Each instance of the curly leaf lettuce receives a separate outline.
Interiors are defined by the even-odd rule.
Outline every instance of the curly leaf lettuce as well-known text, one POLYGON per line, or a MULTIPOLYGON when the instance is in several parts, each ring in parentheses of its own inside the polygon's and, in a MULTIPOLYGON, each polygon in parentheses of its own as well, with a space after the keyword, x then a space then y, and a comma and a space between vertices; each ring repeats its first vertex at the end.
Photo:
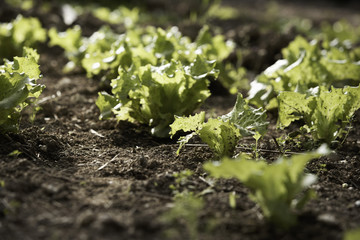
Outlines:
POLYGON ((209 26, 205 25, 200 31, 195 41, 198 47, 197 51, 201 51, 207 58, 212 60, 216 60, 220 62, 227 58, 233 50, 234 50, 235 46, 234 42, 230 41, 225 41, 224 36, 220 35, 213 36, 211 35, 209 26))
POLYGON ((202 141, 209 145, 210 149, 215 153, 217 157, 232 156, 236 146, 241 137, 253 135, 257 133, 261 135, 265 134, 268 123, 266 120, 266 113, 260 109, 255 109, 247 105, 247 102, 243 99, 241 94, 239 94, 235 105, 231 112, 216 119, 210 119, 205 123, 205 112, 202 112, 193 116, 185 117, 176 117, 174 122, 170 125, 171 129, 170 135, 173 136, 180 131, 192 133, 179 138, 179 147, 176 154, 178 154, 183 146, 193 137, 197 135, 201 138, 202 141))
POLYGON ((300 119, 304 120, 305 126, 315 139, 323 141, 329 144, 337 138, 340 137, 346 124, 350 122, 351 118, 356 110, 360 108, 360 87, 352 87, 336 88, 332 87, 330 92, 324 88, 320 88, 320 93, 315 96, 308 96, 305 94, 294 92, 283 92, 278 95, 279 105, 279 117, 278 125, 283 128, 289 126, 292 122, 300 119))
POLYGON ((21 111, 27 106, 32 103, 34 99, 38 98, 44 87, 36 82, 40 77, 39 65, 37 63, 39 56, 34 49, 24 48, 24 57, 14 57, 14 62, 6 62, 5 65, 0 66, 0 132, 16 131, 18 128, 18 123, 21 111))
POLYGON ((136 24, 139 20, 140 14, 140 10, 137 8, 130 9, 126 7, 122 6, 121 6, 117 8, 113 10, 112 10, 106 7, 99 7, 95 8, 92 12, 94 16, 102 20, 111 24, 124 24, 126 28, 131 28, 136 26, 136 24))
POLYGON ((220 119, 209 119, 202 127, 199 131, 199 136, 216 154, 216 155, 220 157, 225 156, 231 156, 234 152, 236 146, 241 136, 239 129, 230 122, 225 122, 220 119))
POLYGON ((296 224, 296 217, 295 212, 303 207, 309 199, 311 199, 316 194, 308 187, 316 181, 316 176, 311 174, 305 174, 304 169, 306 165, 311 159, 318 158, 323 155, 328 153, 327 147, 321 146, 317 151, 296 155, 289 158, 285 157, 280 158, 272 164, 268 164, 264 161, 254 161, 244 154, 235 159, 223 158, 221 162, 207 163, 203 166, 214 178, 237 178, 246 186, 251 190, 250 196, 261 208, 265 217, 271 222, 282 228, 286 229, 296 224))
POLYGON ((68 28, 65 32, 59 32, 54 28, 49 29, 48 33, 50 41, 49 42, 49 46, 59 46, 65 50, 69 57, 76 54, 80 49, 82 42, 82 32, 80 26, 76 25, 72 28, 68 28))
POLYGON ((260 135, 264 135, 267 129, 268 123, 266 120, 267 117, 265 112, 261 108, 255 109, 249 105, 246 100, 244 100, 241 94, 238 94, 236 103, 232 111, 225 115, 221 116, 222 121, 228 121, 232 123, 239 129, 242 136, 249 136, 254 135, 257 131, 260 135))
POLYGON ((26 18, 19 14, 16 19, 9 23, 0 23, 0 58, 7 58, 9 59, 22 54, 23 48, 24 46, 29 47, 35 47, 36 43, 43 42, 46 40, 46 29, 42 28, 41 24, 39 20, 35 18, 26 18))
POLYGON ((174 61, 158 66, 147 65, 142 66, 139 58, 127 71, 119 67, 119 75, 116 79, 112 80, 112 95, 104 93, 100 93, 97 105, 101 111, 101 117, 106 118, 110 116, 110 112, 115 115, 118 120, 122 120, 150 125, 152 134, 161 137, 167 137, 170 130, 169 126, 173 121, 175 115, 189 115, 211 95, 208 89, 209 82, 207 78, 217 76, 217 72, 214 68, 215 63, 206 61, 199 56, 190 66, 184 66, 179 62, 174 61), (196 68, 198 64, 203 66, 207 66, 208 72, 204 73, 204 68, 196 68))
POLYGON ((360 80, 360 66, 359 48, 347 47, 337 42, 324 42, 321 44, 315 40, 310 42, 302 37, 298 36, 294 41, 290 43, 288 47, 283 49, 282 52, 284 59, 278 61, 267 69, 254 80, 251 84, 249 95, 250 102, 258 106, 267 106, 268 109, 277 107, 276 96, 283 91, 294 91, 304 93, 310 89, 319 86, 323 86, 328 88, 331 86, 343 86, 350 83, 358 83, 360 80))
MULTIPOLYGON (((116 34, 108 27, 103 27, 98 31, 89 37, 81 37, 81 30, 77 26, 62 33, 57 33, 55 29, 49 29, 50 46, 57 45, 65 49, 66 55, 73 63, 72 65, 80 66, 86 70, 88 77, 101 77, 101 79, 109 81, 117 76, 118 68, 129 69, 135 59, 140 60, 142 66, 149 64, 160 67, 165 62, 178 61, 185 66, 189 66, 200 56, 205 60, 217 62, 216 69, 222 69, 221 73, 217 75, 221 83, 233 93, 236 93, 238 88, 245 88, 247 84, 244 80, 245 78, 245 69, 241 68, 235 69, 232 64, 225 65, 222 63, 234 50, 235 46, 232 41, 225 41, 224 36, 220 35, 212 36, 207 25, 201 30, 195 42, 192 42, 190 38, 182 35, 177 27, 172 27, 166 30, 159 28, 152 27, 128 29, 124 34, 116 34)), ((194 73, 189 73, 194 77, 202 78, 201 73, 206 74, 208 70, 206 65, 200 65, 201 62, 197 61, 191 70, 196 70, 200 73, 196 77, 194 73)))
POLYGON ((176 154, 179 154, 181 149, 190 139, 196 135, 200 137, 202 141, 209 145, 210 149, 219 157, 228 156, 232 154, 241 135, 239 130, 232 124, 228 122, 225 122, 220 119, 209 119, 205 124, 205 112, 202 112, 193 116, 185 117, 176 117, 174 122, 170 125, 171 129, 171 136, 175 135, 178 131, 193 132, 185 136, 179 138, 178 143, 180 144, 176 154))

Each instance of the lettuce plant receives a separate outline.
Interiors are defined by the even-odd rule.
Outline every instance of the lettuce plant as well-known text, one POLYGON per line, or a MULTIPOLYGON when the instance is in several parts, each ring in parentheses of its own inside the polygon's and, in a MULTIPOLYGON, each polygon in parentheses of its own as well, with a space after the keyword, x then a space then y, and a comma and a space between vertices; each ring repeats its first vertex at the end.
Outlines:
POLYGON ((320 37, 325 40, 330 41, 336 39, 337 41, 344 42, 356 43, 360 41, 360 27, 355 27, 350 24, 347 20, 343 19, 339 21, 338 21, 333 24, 326 22, 322 23, 321 26, 321 30, 320 37))
POLYGON ((164 62, 179 61, 185 66, 190 64, 195 61, 198 55, 209 61, 217 61, 216 68, 221 70, 219 77, 220 82, 233 93, 239 88, 243 88, 247 85, 241 80, 245 78, 245 68, 240 68, 236 69, 231 65, 222 63, 230 54, 234 50, 235 46, 232 41, 225 41, 224 36, 220 35, 213 36, 210 32, 210 28, 206 26, 201 29, 194 43, 187 37, 182 35, 177 27, 172 27, 166 30, 149 26, 145 28, 140 27, 128 29, 124 34, 116 34, 108 27, 103 27, 88 38, 81 36, 81 28, 75 27, 59 34, 55 29, 50 29, 49 34, 51 47, 57 45, 65 49, 66 54, 74 64, 80 66, 86 70, 88 77, 98 76, 105 80, 110 80, 117 77, 118 68, 122 68, 128 70, 131 65, 134 58, 139 59, 142 66, 149 64, 156 66, 161 66, 164 62))
POLYGON ((258 106, 267 106, 267 109, 277 107, 277 103, 276 96, 283 91, 296 91, 300 93, 305 93, 308 89, 320 86, 324 86, 328 88, 331 86, 338 86, 342 87, 349 83, 360 81, 360 48, 356 48, 349 44, 337 41, 323 41, 322 43, 314 40, 309 42, 302 37, 298 36, 294 41, 290 43, 288 47, 282 50, 282 54, 284 58, 278 61, 267 69, 254 80, 251 84, 251 88, 249 92, 249 96, 250 102, 258 106))
POLYGON ((34 99, 38 98, 44 87, 43 85, 37 83, 37 80, 41 77, 38 63, 39 56, 34 49, 24 47, 24 57, 14 57, 12 62, 8 61, 3 65, 0 66, 0 132, 16 131, 18 128, 18 123, 21 111, 27 106, 32 103, 34 99))
POLYGON ((111 82, 112 90, 112 95, 104 92, 99 94, 99 97, 96 103, 100 110, 101 114, 100 118, 104 119, 108 118, 114 114, 119 121, 123 120, 145 124, 151 127, 151 133, 156 136, 161 137, 168 137, 170 129, 169 126, 174 120, 174 115, 190 115, 210 94, 208 88, 209 82, 208 78, 217 76, 218 72, 214 67, 215 61, 206 61, 201 56, 197 56, 196 60, 187 66, 183 66, 179 61, 172 61, 159 66, 152 66, 150 63, 142 67, 140 59, 135 60, 128 70, 119 67, 119 76, 111 82))
POLYGON ((210 148, 218 157, 227 156, 232 156, 238 141, 241 137, 254 135, 257 133, 261 135, 265 134, 268 123, 266 120, 266 113, 260 109, 255 109, 248 105, 246 101, 243 99, 241 94, 239 94, 233 110, 227 114, 214 119, 210 119, 205 123, 205 112, 202 112, 193 116, 185 117, 176 117, 174 122, 170 125, 171 129, 170 135, 174 136, 178 131, 192 132, 184 137, 180 137, 179 141, 180 145, 177 152, 179 154, 180 149, 193 137, 198 134, 202 141, 208 144, 210 148))
POLYGON ((16 19, 9 23, 0 23, 0 58, 6 58, 10 59, 16 56, 21 56, 24 46, 29 47, 33 47, 39 42, 44 42, 46 39, 46 30, 42 28, 40 21, 36 18, 26 18, 19 14, 16 19))
POLYGON ((82 32, 80 26, 76 25, 72 28, 68 28, 65 32, 60 32, 60 33, 54 28, 50 28, 48 32, 49 40, 49 45, 50 47, 55 46, 59 46, 65 50, 66 55, 68 59, 74 63, 72 64, 78 64, 83 57, 81 53, 81 48, 83 39, 82 38, 82 32))
POLYGON ((203 166, 214 178, 237 178, 247 187, 251 189, 250 198, 260 206, 266 219, 281 228, 286 229, 296 224, 296 211, 300 209, 316 194, 308 187, 316 181, 316 176, 304 173, 304 169, 307 163, 312 159, 320 157, 328 152, 326 147, 322 146, 317 151, 296 155, 289 158, 285 157, 280 158, 271 164, 269 164, 264 161, 254 161, 244 154, 241 155, 235 159, 224 158, 219 162, 207 163, 203 166))
MULTIPOLYGON (((96 17, 102 20, 111 24, 124 24, 125 28, 130 28, 134 27, 139 20, 140 16, 140 10, 137 8, 130 9, 124 6, 120 6, 112 10, 112 9, 105 7, 98 7, 92 10, 92 14, 96 17)), ((141 13, 142 15, 146 13, 141 13)))
POLYGON ((309 132, 311 132, 315 140, 319 140, 329 144, 344 133, 344 128, 350 121, 356 110, 360 108, 360 87, 352 87, 336 88, 332 87, 330 92, 325 87, 321 87, 318 94, 309 96, 306 94, 295 92, 288 92, 288 91, 280 93, 278 97, 279 103, 279 119, 278 123, 280 127, 288 127, 293 121, 302 119, 304 121, 305 127, 309 132))
POLYGON ((158 29, 153 27, 129 29, 123 34, 116 34, 107 26, 102 27, 99 31, 95 32, 89 37, 82 37, 80 28, 77 26, 59 34, 55 29, 50 29, 49 34, 51 47, 57 45, 63 48, 69 59, 86 70, 88 77, 98 76, 103 73, 109 79, 115 78, 114 73, 116 74, 119 67, 126 69, 130 67, 133 57, 140 59, 143 65, 150 64, 157 66, 161 65, 163 61, 180 60, 184 64, 188 64, 195 60, 196 56, 193 45, 189 38, 182 36, 177 27, 170 28, 167 32, 159 27, 158 29))
POLYGON ((204 201, 201 197, 197 196, 192 192, 186 191, 182 191, 184 192, 178 193, 174 196, 174 201, 169 210, 163 213, 160 217, 160 221, 168 225, 166 232, 165 232, 168 238, 171 239, 175 236, 186 236, 185 239, 195 240, 199 239, 198 234, 199 220, 201 211, 204 207, 204 201), (177 226, 179 225, 185 227, 186 233, 180 231, 177 226))
POLYGON ((194 116, 186 117, 177 117, 171 127, 172 130, 170 134, 173 136, 177 132, 181 130, 187 132, 192 131, 192 133, 180 138, 178 142, 180 144, 176 154, 178 154, 183 146, 193 137, 197 134, 203 142, 207 143, 212 151, 219 157, 227 155, 232 155, 239 139, 241 138, 240 131, 233 124, 224 121, 220 119, 210 119, 205 123, 205 112, 201 112, 200 114, 195 114, 194 116))

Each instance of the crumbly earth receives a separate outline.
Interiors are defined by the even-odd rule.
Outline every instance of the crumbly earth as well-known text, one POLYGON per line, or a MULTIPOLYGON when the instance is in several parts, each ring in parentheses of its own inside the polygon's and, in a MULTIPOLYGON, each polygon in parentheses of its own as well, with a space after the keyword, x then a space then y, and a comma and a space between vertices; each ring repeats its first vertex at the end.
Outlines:
MULTIPOLYGON (((193 145, 185 147, 180 155, 176 155, 177 145, 175 140, 153 138, 145 126, 112 120, 98 121, 99 112, 95 104, 98 91, 102 90, 97 79, 87 79, 82 71, 66 75, 60 71, 66 61, 61 50, 43 45, 40 49, 41 58, 40 62, 43 75, 42 83, 46 86, 39 103, 41 108, 32 124, 27 121, 28 115, 24 114, 20 133, 0 135, 0 239, 7 240, 22 239, 190 239, 190 233, 182 220, 173 223, 161 221, 161 216, 172 208, 174 190, 169 187, 176 184, 173 173, 189 169, 194 174, 178 186, 178 191, 186 189, 197 194, 202 193, 204 208, 198 212, 198 239, 213 239, 342 239, 344 231, 360 226, 360 193, 360 113, 355 114, 352 128, 345 142, 336 148, 332 155, 312 161, 308 166, 308 171, 317 175, 318 181, 313 187, 318 196, 299 213, 298 224, 287 231, 282 231, 264 221, 259 207, 248 198, 249 190, 236 180, 218 180, 212 184, 201 165, 214 157, 208 148, 195 139, 193 145), (236 192, 236 208, 229 207, 229 195, 236 192), (8 154, 17 149, 22 153, 16 157, 8 154), (171 236, 168 230, 174 230, 171 236)), ((223 29, 225 34, 236 36, 238 43, 248 35, 251 53, 244 56, 244 64, 256 74, 274 61, 279 55, 279 50, 292 39, 293 35, 267 32, 264 36, 250 17, 236 21, 215 23, 223 29)), ((335 20, 342 15, 353 21, 358 11, 355 4, 350 8, 341 8, 321 2, 316 5, 302 5, 283 3, 282 15, 300 13, 317 21, 322 19, 335 20), (322 14, 317 13, 320 5, 322 14)), ((214 93, 201 108, 216 116, 230 111, 235 101, 235 97, 224 92, 216 84, 212 89, 214 93)), ((273 139, 284 133, 276 129, 276 112, 269 112, 270 129, 259 145, 259 156, 270 161, 281 155, 273 139)), ((244 1, 244 5, 236 1, 223 1, 254 16, 261 11, 251 7, 250 1, 244 1)), ((240 141, 237 151, 251 152, 255 144, 254 140, 247 138, 240 141)), ((290 143, 284 147, 290 151, 302 152, 301 147, 290 143)), ((191 35, 199 27, 186 25, 182 29, 191 35)), ((258 6, 265 1, 255 1, 258 6)))

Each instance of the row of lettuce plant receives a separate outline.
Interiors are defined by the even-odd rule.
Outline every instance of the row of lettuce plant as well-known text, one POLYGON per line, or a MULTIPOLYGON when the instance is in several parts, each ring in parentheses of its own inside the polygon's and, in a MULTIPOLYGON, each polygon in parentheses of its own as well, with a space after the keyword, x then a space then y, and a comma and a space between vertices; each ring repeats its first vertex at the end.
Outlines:
POLYGON ((18 130, 21 113, 26 107, 32 104, 37 100, 45 86, 37 82, 42 78, 38 63, 40 56, 34 48, 38 43, 45 42, 47 32, 41 25, 40 21, 36 18, 26 18, 19 14, 16 19, 9 23, 0 23, 0 63, 3 63, 0 66, 0 133, 14 132, 18 130))
MULTIPOLYGON (((328 34, 320 41, 309 42, 302 37, 298 37, 283 50, 284 59, 280 60, 261 74, 252 84, 248 101, 256 106, 265 107, 269 109, 278 108, 279 113, 278 126, 281 128, 289 126, 292 121, 302 120, 305 129, 312 134, 315 141, 325 142, 330 145, 336 139, 343 135, 345 126, 350 123, 353 115, 360 107, 360 77, 359 48, 353 47, 350 40, 331 39, 328 34)), ((251 190, 250 196, 260 207, 266 219, 282 229, 288 229, 296 224, 296 214, 309 200, 315 196, 315 192, 309 187, 316 181, 316 176, 304 172, 306 165, 311 159, 322 157, 330 152, 324 144, 317 151, 296 155, 289 158, 281 157, 276 161, 270 164, 263 160, 251 159, 247 154, 240 154, 234 159, 228 157, 233 155, 234 149, 240 137, 248 135, 244 132, 244 126, 249 123, 251 135, 255 136, 254 132, 263 134, 266 129, 266 118, 259 117, 265 114, 262 110, 249 107, 239 96, 233 112, 215 119, 210 119, 205 123, 205 112, 189 117, 177 117, 172 125, 172 136, 179 131, 192 132, 179 139, 180 146, 178 152, 193 136, 198 135, 215 153, 220 161, 205 164, 203 168, 216 178, 236 178, 251 190), (249 116, 253 120, 255 115, 260 128, 256 129, 252 122, 246 121, 249 116), (249 111, 244 111, 240 105, 246 106, 249 111)))
MULTIPOLYGON (((223 35, 211 36, 209 27, 204 27, 200 32, 195 42, 191 42, 189 38, 183 36, 175 26, 166 31, 160 28, 148 27, 129 28, 124 34, 116 34, 109 27, 105 26, 88 38, 83 37, 79 25, 59 34, 55 29, 48 30, 49 42, 50 46, 58 45, 64 48, 66 54, 71 61, 66 67, 79 65, 86 70, 88 77, 100 76, 106 81, 112 81, 113 95, 111 101, 108 93, 101 93, 97 104, 102 111, 101 118, 109 117, 109 106, 114 106, 124 105, 123 109, 128 109, 126 116, 122 116, 117 109, 112 110, 120 120, 138 121, 153 126, 152 132, 158 136, 168 136, 169 125, 176 115, 189 115, 211 94, 208 89, 209 81, 217 78, 221 69, 220 77, 233 93, 242 84, 235 80, 243 77, 245 72, 243 68, 235 69, 231 64, 223 65, 223 61, 234 49, 234 43, 230 41, 225 41, 223 35), (131 95, 135 98, 128 101, 123 95, 130 90, 137 93, 131 95), (133 84, 130 78, 135 75, 140 76, 141 84, 133 84), (118 85, 124 80, 120 76, 128 76, 127 83, 118 85), (156 95, 152 94, 159 91, 163 93, 156 95), (144 71, 145 67, 150 71, 144 71)), ((46 41, 47 31, 41 27, 39 20, 35 18, 25 18, 20 15, 13 22, 1 24, 0 33, 2 47, 0 56, 6 58, 21 55, 20 49, 24 46, 35 47, 37 43, 46 41)))
POLYGON ((72 70, 76 66, 80 66, 87 71, 87 77, 99 77, 108 81, 117 77, 118 69, 120 67, 126 70, 132 65, 132 58, 139 58, 142 65, 150 64, 154 66, 160 66, 165 61, 180 61, 183 65, 187 65, 196 60, 198 55, 209 61, 216 61, 216 68, 222 70, 219 77, 220 82, 230 91, 234 93, 239 89, 244 87, 244 81, 240 81, 245 78, 245 69, 241 67, 237 68, 233 67, 231 63, 224 64, 224 60, 234 51, 235 45, 232 41, 225 41, 224 36, 220 35, 213 36, 208 26, 204 26, 200 31, 195 41, 193 43, 189 37, 183 36, 177 27, 172 27, 166 30, 152 26, 132 28, 127 29, 125 33, 121 34, 115 33, 109 26, 105 26, 95 32, 89 37, 83 37, 81 29, 78 25, 68 29, 64 32, 57 32, 55 28, 49 29, 50 46, 59 46, 63 48, 70 61, 67 65, 66 71, 72 70))
MULTIPOLYGON (((260 106, 265 106, 269 109, 280 106, 279 121, 279 127, 286 127, 294 120, 305 119, 305 128, 312 133, 315 139, 325 141, 329 143, 342 135, 344 127, 358 107, 355 88, 342 99, 351 107, 342 108, 345 111, 317 111, 323 114, 313 114, 316 104, 310 104, 305 112, 301 109, 306 107, 307 101, 296 101, 305 105, 301 108, 286 99, 301 99, 300 95, 289 92, 301 93, 303 99, 309 96, 318 97, 320 92, 325 93, 330 86, 338 86, 359 81, 359 48, 353 48, 351 43, 357 40, 352 34, 348 39, 331 39, 332 36, 340 37, 324 27, 326 34, 322 35, 322 42, 316 41, 309 42, 301 37, 296 38, 283 52, 284 59, 280 60, 257 77, 252 83, 252 87, 249 94, 250 103, 260 106), (324 132, 327 128, 331 129, 330 133, 324 132), (322 119, 327 120, 326 124, 322 124, 322 119), (319 126, 328 126, 321 130, 319 126), (336 117, 332 112, 338 113, 336 117)), ((219 79, 227 79, 232 76, 232 82, 238 84, 242 81, 233 80, 243 74, 233 74, 237 70, 229 68, 232 74, 223 70, 227 68, 223 63, 224 59, 234 50, 234 45, 230 42, 225 42, 223 36, 219 35, 214 37, 211 35, 208 27, 203 28, 194 43, 189 38, 182 36, 175 26, 167 31, 153 27, 130 29, 124 34, 116 34, 108 27, 104 27, 88 38, 82 37, 80 28, 76 26, 63 33, 57 33, 55 29, 49 30, 50 45, 60 45, 65 49, 69 59, 83 67, 86 71, 89 77, 99 75, 108 80, 114 79, 112 86, 116 85, 124 74, 129 71, 136 72, 133 68, 142 67, 148 64, 154 68, 169 65, 175 66, 175 62, 180 62, 187 71, 196 62, 200 67, 199 59, 206 61, 216 61, 213 69, 208 68, 207 79, 219 76, 214 69, 221 69, 219 79)), ((2 56, 12 56, 19 55, 19 49, 23 46, 33 46, 38 42, 43 42, 46 37, 46 32, 35 18, 24 18, 20 16, 11 23, 1 25, 1 32, 2 44, 11 43, 1 49, 5 51, 2 56)), ((112 93, 119 99, 106 102, 105 106, 101 105, 106 99, 110 99, 108 94, 100 95, 98 105, 103 112, 101 116, 105 118, 109 116, 109 106, 132 105, 132 114, 117 115, 118 119, 123 120, 137 121, 154 126, 153 132, 157 133, 156 129, 162 129, 163 133, 157 135, 166 136, 164 132, 174 117, 162 117, 170 119, 164 123, 159 123, 159 117, 152 117, 159 107, 155 107, 149 112, 138 114, 139 110, 122 97, 118 98, 117 87, 112 93), (135 115, 139 117, 125 117, 125 115, 135 115)), ((169 115, 177 115, 181 116, 189 114, 199 105, 193 103, 184 111, 168 111, 169 115)), ((197 99, 200 104, 209 96, 209 92, 204 96, 203 90, 197 99)), ((340 95, 339 91, 330 89, 329 94, 321 94, 321 96, 329 95, 340 95)), ((188 101, 183 97, 179 104, 183 104, 188 101)), ((129 89, 122 87, 120 95, 129 89)), ((347 30, 345 23, 337 23, 347 30)), ((199 78, 193 70, 193 77, 199 78)), ((164 107, 162 114, 168 110, 164 107)), ((343 30, 341 36, 346 35, 343 30)), ((343 93, 350 92, 343 89, 343 93)), ((115 114, 120 112, 114 109, 115 114)), ((153 101, 149 98, 146 102, 153 101)))
MULTIPOLYGON (((202 29, 194 42, 180 33, 177 27, 173 27, 167 30, 151 27, 131 27, 123 34, 118 34, 114 32, 106 25, 89 37, 83 37, 80 26, 76 26, 60 34, 53 28, 48 31, 49 41, 50 46, 58 45, 65 49, 65 53, 70 60, 65 69, 70 70, 76 66, 81 66, 87 73, 87 77, 98 77, 109 83, 112 79, 113 96, 111 100, 109 94, 101 93, 97 104, 102 111, 101 118, 107 118, 110 112, 109 107, 124 105, 123 109, 128 109, 126 116, 122 116, 116 108, 112 112, 121 120, 138 121, 152 126, 152 132, 158 136, 168 136, 169 125, 176 115, 190 115, 210 94, 208 89, 209 81, 217 78, 221 69, 219 80, 233 92, 242 86, 238 79, 242 79, 245 73, 243 68, 236 69, 229 63, 223 65, 223 60, 227 58, 234 49, 234 43, 230 41, 225 41, 222 35, 213 36, 207 26, 202 29), (139 76, 144 74, 146 67, 152 72, 145 81, 141 76, 141 84, 133 84, 130 78, 135 75, 139 76), (124 93, 131 90, 137 93, 131 95, 135 98, 130 101, 123 97, 124 93), (122 76, 129 76, 127 82, 119 87, 118 83, 123 81, 122 76), (154 95, 158 90, 163 93, 154 95), (141 103, 137 103, 141 97, 141 103)), ((35 47, 40 42, 47 41, 47 32, 36 18, 25 18, 19 15, 13 22, 0 24, 1 51, 0 57, 9 58, 21 55, 22 46, 35 47)))
MULTIPOLYGON (((360 53, 360 47, 353 47, 359 40, 359 35, 348 34, 331 31, 326 24, 325 31, 321 35, 321 41, 308 41, 302 37, 298 37, 286 47, 282 51, 284 59, 279 60, 256 78, 251 84, 248 101, 256 106, 271 109, 278 108, 278 127, 283 128, 288 126, 294 121, 301 120, 304 127, 313 137, 315 141, 325 142, 330 145, 333 141, 342 136, 353 115, 360 107, 360 53), (344 35, 351 37, 343 39, 344 35)), ((234 159, 223 157, 220 162, 206 163, 203 167, 215 178, 237 178, 251 190, 250 198, 259 204, 265 217, 272 223, 286 230, 296 224, 296 212, 301 209, 308 200, 315 196, 315 192, 308 187, 316 181, 316 176, 304 172, 306 163, 330 152, 324 145, 316 151, 293 156, 291 158, 281 157, 276 161, 270 164, 260 160, 251 160, 248 155, 241 154, 234 159)), ((348 26, 341 21, 342 26, 348 26)), ((349 30, 351 28, 341 28, 349 30)))
POLYGON ((279 60, 258 76, 251 84, 248 99, 252 104, 270 109, 278 108, 279 112, 278 127, 283 128, 289 126, 292 121, 298 121, 308 133, 311 133, 315 141, 325 142, 329 144, 338 139, 343 137, 355 111, 360 108, 360 47, 355 47, 359 39, 353 43, 349 40, 329 39, 325 37, 321 40, 308 41, 304 38, 299 36, 285 48, 282 51, 284 59, 279 60))
MULTIPOLYGON (((301 37, 296 38, 283 52, 284 58, 269 68, 253 82, 248 101, 239 94, 233 110, 227 114, 205 122, 205 112, 188 117, 210 94, 208 89, 209 81, 222 76, 224 67, 223 62, 235 48, 231 42, 225 42, 222 36, 212 36, 208 27, 203 28, 194 43, 182 35, 176 27, 165 30, 153 27, 130 29, 124 34, 116 34, 106 26, 88 38, 83 37, 80 28, 76 26, 60 34, 54 29, 49 29, 50 46, 58 45, 64 48, 68 57, 73 63, 85 69, 89 77, 104 76, 104 80, 111 80, 112 94, 101 92, 96 103, 101 112, 101 118, 107 118, 114 114, 118 120, 136 121, 151 126, 154 136, 173 136, 180 131, 192 133, 180 138, 180 148, 196 135, 206 142, 221 161, 214 163, 206 163, 203 167, 215 177, 236 177, 251 189, 251 198, 258 203, 267 219, 285 229, 296 223, 296 210, 301 208, 314 194, 308 187, 317 179, 312 175, 303 173, 307 161, 325 154, 329 151, 322 147, 317 151, 294 156, 290 158, 282 157, 271 165, 261 160, 251 160, 247 155, 241 154, 235 159, 230 159, 240 138, 253 135, 255 139, 265 134, 267 126, 266 115, 262 109, 250 107, 249 103, 269 108, 279 107, 279 126, 284 127, 289 126, 292 121, 303 119, 307 130, 314 135, 314 139, 330 143, 342 134, 344 125, 348 123, 356 110, 360 108, 360 94, 359 87, 349 87, 343 85, 358 83, 360 79, 359 48, 352 48, 351 42, 331 40, 309 42, 301 37)), ((6 131, 17 129, 19 116, 22 109, 39 97, 44 86, 37 83, 40 73, 38 64, 39 56, 32 48, 24 48, 24 57, 15 57, 13 62, 6 60, 4 65, 0 66, 0 129, 6 131)), ((30 45, 43 40, 42 30, 31 42, 33 31, 29 31, 26 41, 18 36, 16 25, 20 18, 11 25, 2 25, 2 29, 8 28, 7 34, 1 34, 14 43, 15 53, 23 45, 30 45)))
POLYGON ((116 34, 108 27, 104 27, 88 38, 82 37, 80 28, 76 26, 60 34, 54 29, 50 29, 49 33, 51 46, 58 45, 64 48, 73 65, 79 65, 86 70, 88 77, 101 76, 104 81, 109 81, 112 89, 111 94, 105 92, 99 93, 97 104, 101 112, 100 118, 104 119, 115 115, 118 120, 136 121, 150 126, 152 135, 163 137, 169 137, 169 126, 173 121, 175 115, 182 116, 191 114, 198 107, 210 96, 209 85, 211 80, 218 79, 233 91, 241 86, 239 81, 244 75, 242 68, 238 70, 223 63, 226 58, 234 51, 234 43, 230 41, 225 41, 222 35, 212 36, 208 25, 200 30, 199 34, 194 42, 181 34, 177 27, 173 27, 167 30, 152 27, 129 29, 123 34, 116 34))

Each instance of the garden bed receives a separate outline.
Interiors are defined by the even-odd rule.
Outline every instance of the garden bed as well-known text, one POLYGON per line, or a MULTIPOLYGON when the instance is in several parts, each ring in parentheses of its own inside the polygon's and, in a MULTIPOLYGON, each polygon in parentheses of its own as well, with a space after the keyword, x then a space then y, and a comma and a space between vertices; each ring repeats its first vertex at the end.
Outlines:
MULTIPOLYGON (((189 239, 189 230, 181 219, 177 223, 164 222, 161 217, 173 207, 174 190, 169 186, 177 184, 174 174, 189 169, 194 173, 178 186, 178 190, 186 189, 201 195, 204 201, 204 207, 194 214, 198 217, 198 239, 342 239, 345 231, 359 227, 360 219, 360 113, 355 115, 351 130, 345 142, 330 155, 310 162, 307 169, 318 176, 318 182, 312 186, 318 197, 311 200, 299 214, 298 224, 287 231, 281 231, 267 222, 263 217, 260 209, 248 196, 249 190, 236 180, 219 180, 210 183, 207 173, 203 169, 203 164, 214 157, 209 148, 198 139, 182 149, 180 155, 175 155, 178 145, 175 140, 152 137, 146 126, 115 120, 99 120, 99 111, 95 104, 100 88, 98 80, 87 78, 83 71, 65 75, 60 71, 67 61, 59 48, 51 48, 45 45, 39 47, 41 71, 44 77, 41 81, 46 87, 39 99, 40 110, 37 114, 33 123, 28 123, 26 112, 20 126, 20 132, 0 136, 0 239, 189 239), (229 194, 236 192, 236 205, 233 209, 229 204, 229 194), (13 157, 8 154, 16 150, 22 153, 13 157)), ((213 24, 221 27, 226 36, 235 34, 239 42, 247 35, 252 38, 248 41, 250 52, 244 56, 244 65, 254 74, 258 74, 280 57, 280 50, 295 37, 292 33, 286 34, 266 32, 264 36, 257 22, 252 22, 251 15, 247 19, 214 22, 213 24)), ((317 22, 323 19, 334 20, 345 13, 350 21, 356 19, 359 10, 355 4, 348 8, 338 8, 324 4, 313 13, 318 5, 300 5, 284 3, 284 14, 301 13, 317 22)), ((268 119, 270 123, 268 132, 260 142, 257 150, 260 157, 271 161, 282 155, 274 139, 284 133, 276 129, 277 112, 268 112, 268 119)), ((230 112, 237 98, 216 85, 212 87, 213 94, 201 108, 216 116, 230 112)), ((243 138, 235 151, 253 153, 255 141, 251 138, 243 138)), ((242 5, 236 1, 223 1, 246 12, 256 14, 250 3, 242 5)), ((199 27, 195 24, 182 26, 184 32, 191 32, 194 27, 196 35, 199 27)), ((287 151, 298 152, 305 150, 291 145, 287 151)), ((93 23, 84 21, 83 28, 95 28, 87 25, 93 23)))

